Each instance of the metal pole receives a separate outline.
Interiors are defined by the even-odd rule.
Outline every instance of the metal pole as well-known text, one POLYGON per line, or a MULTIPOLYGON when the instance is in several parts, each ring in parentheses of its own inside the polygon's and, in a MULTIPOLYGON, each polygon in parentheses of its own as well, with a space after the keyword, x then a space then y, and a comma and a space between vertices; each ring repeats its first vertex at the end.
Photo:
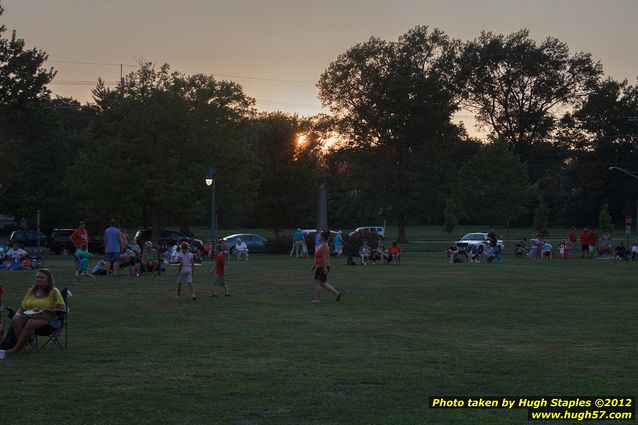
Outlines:
POLYGON ((211 207, 211 243, 215 246, 217 239, 216 217, 215 204, 215 180, 213 180, 213 184, 211 186, 211 196, 212 200, 211 207))

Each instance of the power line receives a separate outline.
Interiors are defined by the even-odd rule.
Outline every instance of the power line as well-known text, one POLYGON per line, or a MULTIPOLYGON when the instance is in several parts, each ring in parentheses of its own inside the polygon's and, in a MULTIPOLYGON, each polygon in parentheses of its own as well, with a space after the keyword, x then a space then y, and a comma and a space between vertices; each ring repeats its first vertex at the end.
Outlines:
MULTIPOLYGON (((279 82, 298 84, 315 84, 315 82, 300 80, 285 79, 266 77, 249 76, 234 74, 214 73, 211 75, 231 78, 266 81, 279 82)), ((47 61, 51 63, 83 65, 106 66, 122 66, 132 68, 140 68, 139 65, 96 62, 72 61, 47 61)), ((176 71, 185 74, 208 74, 204 72, 184 71, 176 71)))

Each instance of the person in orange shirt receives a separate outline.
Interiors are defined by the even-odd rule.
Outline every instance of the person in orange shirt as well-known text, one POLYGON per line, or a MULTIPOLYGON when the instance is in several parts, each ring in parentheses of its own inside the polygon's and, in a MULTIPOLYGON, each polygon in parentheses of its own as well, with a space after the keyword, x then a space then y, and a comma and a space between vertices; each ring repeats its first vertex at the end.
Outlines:
POLYGON ((326 230, 320 234, 320 244, 315 251, 314 255, 315 259, 312 269, 315 271, 314 280, 314 298, 312 301, 313 304, 320 304, 320 299, 321 289, 324 288, 333 293, 336 297, 336 301, 340 301, 342 294, 326 281, 330 268, 330 249, 328 243, 330 236, 330 232, 326 230))
POLYGON ((75 229, 68 239, 73 243, 76 250, 83 246, 84 246, 88 252, 88 233, 84 222, 80 221, 77 229, 75 229))
POLYGON ((400 263, 400 258, 401 248, 398 246, 396 241, 392 243, 393 244, 389 247, 388 251, 391 257, 392 263, 392 264, 397 265, 400 263))

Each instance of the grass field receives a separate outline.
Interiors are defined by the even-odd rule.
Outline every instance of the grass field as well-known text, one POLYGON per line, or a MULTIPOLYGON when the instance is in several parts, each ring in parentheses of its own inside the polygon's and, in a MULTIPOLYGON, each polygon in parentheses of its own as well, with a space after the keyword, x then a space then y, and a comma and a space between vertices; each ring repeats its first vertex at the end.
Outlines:
MULTIPOLYGON (((339 304, 325 291, 320 305, 311 305, 311 262, 280 256, 253 255, 248 262, 230 263, 227 278, 233 290, 232 297, 209 298, 208 264, 196 269, 195 279, 199 300, 173 299, 175 267, 160 277, 125 277, 84 280, 74 287, 70 257, 48 257, 58 287, 71 286, 69 351, 17 355, 0 361, 0 424, 218 424, 251 425, 280 424, 494 424, 528 423, 526 410, 429 410, 428 397, 435 395, 634 395, 638 393, 637 312, 638 286, 636 278, 638 263, 586 260, 540 263, 506 257, 500 264, 446 264, 439 254, 406 253, 400 266, 349 266, 334 260, 330 280, 345 295, 339 304)), ((5 289, 5 306, 16 306, 33 279, 34 272, 0 272, 0 280, 5 289)))

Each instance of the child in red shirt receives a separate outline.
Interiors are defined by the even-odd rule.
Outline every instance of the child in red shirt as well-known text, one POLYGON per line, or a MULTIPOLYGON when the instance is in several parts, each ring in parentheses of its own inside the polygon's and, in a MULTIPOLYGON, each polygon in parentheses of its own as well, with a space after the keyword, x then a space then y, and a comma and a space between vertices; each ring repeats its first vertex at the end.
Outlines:
POLYGON ((225 270, 226 258, 223 251, 223 247, 220 245, 215 245, 215 264, 208 273, 212 274, 215 270, 216 274, 215 279, 213 285, 211 297, 218 297, 215 293, 215 286, 224 286, 225 295, 226 297, 230 296, 230 292, 229 287, 225 280, 225 270))

